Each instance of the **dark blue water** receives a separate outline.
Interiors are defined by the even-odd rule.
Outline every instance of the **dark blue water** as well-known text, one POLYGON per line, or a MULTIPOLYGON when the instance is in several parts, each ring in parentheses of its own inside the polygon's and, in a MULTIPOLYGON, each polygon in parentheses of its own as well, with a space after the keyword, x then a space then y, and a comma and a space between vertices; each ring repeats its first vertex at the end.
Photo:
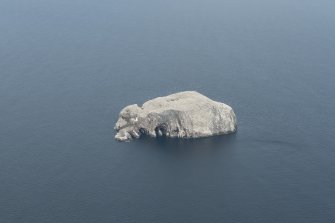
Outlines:
POLYGON ((1 0, 0 5, 0 223, 47 223, 182 222, 240 222, 335 223, 335 87, 335 2, 330 0, 286 0, 282 1, 212 0, 207 1, 175 0, 170 1, 152 0, 139 1, 45 0, 1 0), (142 139, 129 143, 115 142, 113 127, 119 112, 124 106, 183 90, 196 90, 216 100, 225 102, 235 108, 239 124, 238 134, 195 140, 142 139))

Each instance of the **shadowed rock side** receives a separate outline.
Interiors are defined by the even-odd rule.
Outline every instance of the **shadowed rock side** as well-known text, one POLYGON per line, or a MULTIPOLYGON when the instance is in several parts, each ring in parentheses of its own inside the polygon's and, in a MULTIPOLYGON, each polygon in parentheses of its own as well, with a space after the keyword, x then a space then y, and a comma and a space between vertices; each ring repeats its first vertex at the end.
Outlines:
POLYGON ((236 131, 237 127, 237 123, 235 114, 232 108, 226 104, 214 101, 203 95, 194 91, 186 91, 169 95, 164 97, 160 97, 147 101, 141 107, 136 104, 125 107, 120 113, 118 121, 116 122, 115 129, 118 132, 115 137, 117 140, 124 141, 130 140, 134 138, 138 138, 143 134, 153 137, 164 136, 168 137, 191 138, 205 137, 215 135, 232 133, 236 131))

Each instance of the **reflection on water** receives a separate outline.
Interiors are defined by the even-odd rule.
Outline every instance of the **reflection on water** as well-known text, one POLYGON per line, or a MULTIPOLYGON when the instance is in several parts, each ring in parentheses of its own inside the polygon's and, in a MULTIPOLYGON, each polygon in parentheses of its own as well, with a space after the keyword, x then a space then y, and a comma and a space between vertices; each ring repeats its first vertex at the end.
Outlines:
POLYGON ((192 139, 171 138, 163 137, 153 138, 146 136, 142 137, 136 141, 136 143, 147 148, 158 150, 163 153, 164 153, 176 156, 195 156, 214 155, 218 153, 226 150, 233 149, 235 141, 236 141, 237 133, 232 134, 215 136, 202 138, 192 139))

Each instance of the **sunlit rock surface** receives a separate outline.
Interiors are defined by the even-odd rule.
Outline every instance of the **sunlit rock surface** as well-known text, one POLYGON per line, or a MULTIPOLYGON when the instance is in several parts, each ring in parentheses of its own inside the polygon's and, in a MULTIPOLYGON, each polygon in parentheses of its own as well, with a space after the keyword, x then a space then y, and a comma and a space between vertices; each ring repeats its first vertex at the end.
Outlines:
POLYGON ((169 95, 164 97, 160 97, 147 101, 141 106, 135 104, 125 107, 120 113, 119 118, 115 125, 116 134, 115 139, 122 141, 126 141, 139 137, 144 134, 153 137, 164 136, 168 137, 191 138, 205 137, 215 135, 231 133, 237 131, 237 123, 235 114, 232 108, 226 104, 214 101, 203 95, 194 91, 186 91, 169 95))

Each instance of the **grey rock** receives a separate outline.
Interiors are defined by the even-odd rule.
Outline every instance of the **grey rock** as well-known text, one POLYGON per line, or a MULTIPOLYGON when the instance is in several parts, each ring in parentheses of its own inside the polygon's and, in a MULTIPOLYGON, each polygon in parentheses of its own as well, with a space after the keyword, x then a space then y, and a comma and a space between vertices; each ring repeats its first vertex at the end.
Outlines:
POLYGON ((152 137, 164 136, 168 137, 191 138, 196 138, 231 133, 237 131, 237 122, 235 114, 232 108, 226 104, 214 101, 203 95, 194 91, 185 91, 153 99, 146 102, 140 107, 136 104, 130 105, 121 110, 118 120, 115 125, 116 134, 115 139, 122 141, 127 141, 136 138, 138 138, 142 135, 148 135, 152 137))

